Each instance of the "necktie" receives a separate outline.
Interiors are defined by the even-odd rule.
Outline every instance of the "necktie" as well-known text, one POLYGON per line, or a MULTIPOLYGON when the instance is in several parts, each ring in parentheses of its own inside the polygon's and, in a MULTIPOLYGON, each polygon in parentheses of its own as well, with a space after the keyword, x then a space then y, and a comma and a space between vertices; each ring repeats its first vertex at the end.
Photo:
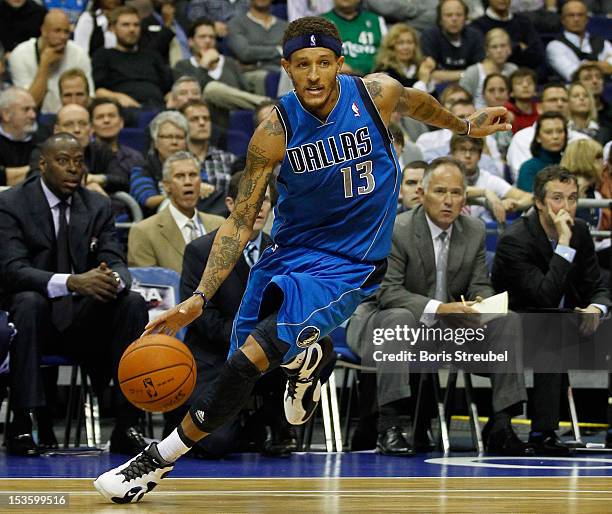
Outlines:
POLYGON ((200 235, 196 225, 193 220, 189 220, 188 222, 185 226, 189 229, 189 242, 190 242, 198 238, 200 235))
POLYGON ((447 232, 441 232, 437 237, 440 247, 436 264, 436 280, 435 299, 442 302, 447 302, 448 298, 447 293, 447 284, 446 275, 448 259, 449 244, 449 240, 447 232))
POLYGON ((251 268, 254 265, 257 259, 256 258, 257 246, 252 242, 248 242, 246 248, 246 253, 245 257, 248 264, 251 268))
MULTIPOLYGON (((58 205, 59 209, 58 231, 56 237, 56 272, 70 274, 72 269, 70 254, 68 231, 68 224, 66 220, 66 212, 68 205, 64 200, 58 205)), ((54 324, 59 331, 63 331, 71 324, 73 311, 72 296, 70 295, 55 298, 52 303, 52 320, 54 324)))

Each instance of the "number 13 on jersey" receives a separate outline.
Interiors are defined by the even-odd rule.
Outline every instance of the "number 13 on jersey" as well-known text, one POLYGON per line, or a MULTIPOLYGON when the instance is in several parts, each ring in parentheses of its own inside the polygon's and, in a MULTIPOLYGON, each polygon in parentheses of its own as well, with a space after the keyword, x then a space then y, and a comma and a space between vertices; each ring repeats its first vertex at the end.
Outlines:
MULTIPOLYGON (((359 176, 359 179, 365 179, 365 185, 361 185, 357 186, 357 195, 365 195, 371 193, 375 188, 375 179, 372 173, 372 161, 369 160, 364 162, 359 163, 355 166, 355 170, 359 176)), ((340 170, 343 175, 344 185, 344 194, 345 198, 351 198, 354 196, 353 187, 353 171, 352 167, 345 167, 340 170)))

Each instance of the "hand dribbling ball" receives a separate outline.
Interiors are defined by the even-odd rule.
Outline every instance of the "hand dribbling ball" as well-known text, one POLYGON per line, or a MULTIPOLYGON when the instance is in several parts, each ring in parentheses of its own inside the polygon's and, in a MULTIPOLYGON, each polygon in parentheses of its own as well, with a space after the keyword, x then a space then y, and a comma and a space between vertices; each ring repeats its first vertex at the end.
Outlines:
POLYGON ((177 339, 163 334, 150 334, 135 341, 126 349, 119 363, 118 376, 120 388, 125 396, 132 404, 141 409, 150 412, 166 412, 174 409, 184 403, 190 396, 193 391, 196 381, 196 365, 193 357, 187 346, 177 339))

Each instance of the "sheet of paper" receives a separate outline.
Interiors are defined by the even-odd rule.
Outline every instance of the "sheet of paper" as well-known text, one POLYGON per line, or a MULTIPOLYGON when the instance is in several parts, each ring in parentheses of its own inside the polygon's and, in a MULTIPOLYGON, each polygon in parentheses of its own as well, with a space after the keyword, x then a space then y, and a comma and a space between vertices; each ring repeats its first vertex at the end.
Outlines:
POLYGON ((471 307, 482 314, 480 322, 485 323, 491 320, 504 315, 508 313, 508 294, 507 291, 485 299, 481 302, 474 303, 471 307))

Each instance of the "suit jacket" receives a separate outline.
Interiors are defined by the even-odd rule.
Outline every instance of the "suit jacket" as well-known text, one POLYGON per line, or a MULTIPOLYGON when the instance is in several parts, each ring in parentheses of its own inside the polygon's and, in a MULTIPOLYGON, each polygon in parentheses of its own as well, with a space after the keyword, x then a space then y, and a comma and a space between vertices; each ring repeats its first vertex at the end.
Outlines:
MULTIPOLYGON (((15 187, 0 193, 0 231, 4 239, 0 249, 0 287, 4 293, 12 294, 27 291, 35 291, 47 296, 47 284, 56 269, 56 246, 55 233, 51 211, 40 184, 41 178, 36 176, 15 187)), ((129 291, 131 278, 125 263, 125 257, 115 232, 114 218, 108 198, 84 188, 78 188, 73 195, 70 210, 69 236, 70 252, 74 273, 79 274, 96 267, 103 261, 120 275, 126 286, 125 290, 129 291)))
MULTIPOLYGON (((213 359, 225 359, 229 350, 229 346, 233 321, 245 291, 250 269, 243 255, 241 255, 234 268, 207 305, 202 316, 188 326, 185 342, 191 347, 200 347, 208 357, 209 361, 213 359)), ((188 298, 198 286, 209 256, 217 230, 193 241, 186 246, 181 277, 180 288, 181 301, 188 298)), ((271 238, 263 232, 260 253, 273 242, 271 238)))
MULTIPOLYGON (((157 266, 172 269, 181 274, 185 245, 185 241, 169 209, 169 207, 154 215, 133 225, 129 233, 128 244, 128 262, 130 266, 142 267, 147 266, 157 266)), ((225 220, 221 217, 200 212, 199 216, 207 233, 217 229, 225 220)))
MULTIPOLYGON (((376 297, 371 298, 360 305, 351 319, 347 333, 347 340, 353 349, 361 347, 359 342, 366 334, 366 326, 374 313, 379 309, 404 308, 410 311, 418 323, 428 302, 434 298, 436 285, 436 267, 433 243, 423 207, 420 206, 397 216, 394 227, 391 252, 388 258, 388 268, 376 297)), ((458 301, 462 295, 468 300, 473 300, 477 295, 486 298, 493 295, 485 259, 485 227, 481 220, 462 215, 454 222, 450 242, 447 271, 447 290, 450 301, 458 301)))
POLYGON ((544 308, 557 308, 564 297, 564 307, 569 308, 579 307, 583 308, 592 303, 602 304, 607 306, 611 305, 609 292, 601 279, 593 243, 587 225, 580 219, 575 219, 570 246, 577 251, 572 263, 555 253, 551 244, 539 220, 538 212, 534 210, 515 221, 504 233, 498 242, 492 273, 493 285, 497 291, 509 291, 509 308, 520 311, 544 308))

